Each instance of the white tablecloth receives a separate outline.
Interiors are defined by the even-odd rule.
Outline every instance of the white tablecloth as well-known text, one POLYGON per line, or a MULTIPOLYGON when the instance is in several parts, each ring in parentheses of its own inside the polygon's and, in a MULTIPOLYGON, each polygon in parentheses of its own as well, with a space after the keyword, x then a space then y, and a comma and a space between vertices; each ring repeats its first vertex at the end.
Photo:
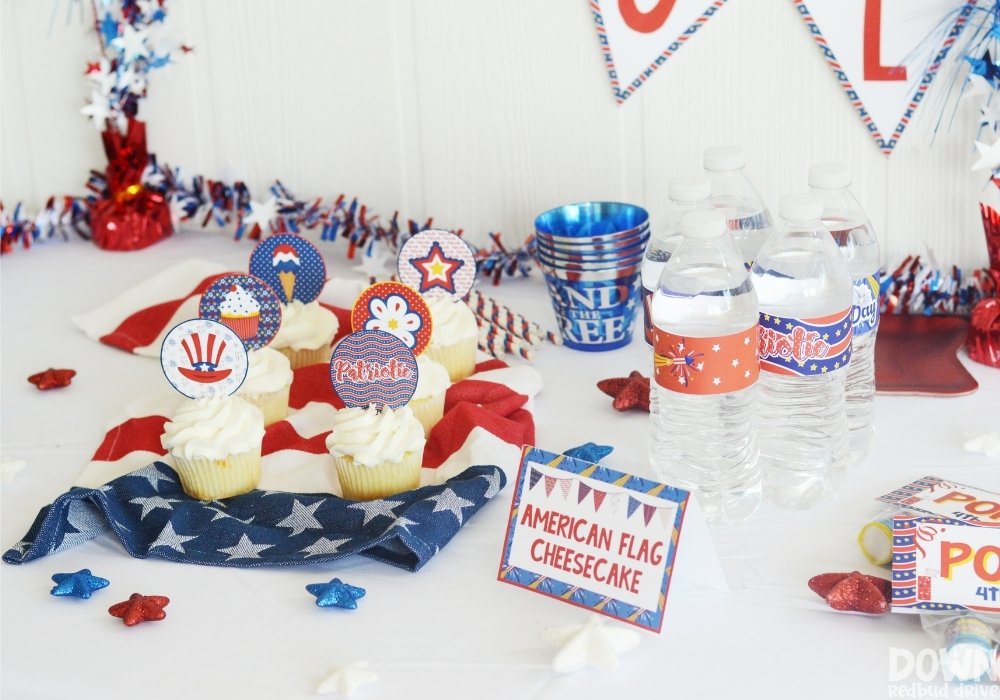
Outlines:
MULTIPOLYGON (((662 635, 642 632, 642 643, 612 672, 584 671, 560 677, 548 665, 554 651, 539 637, 543 627, 581 622, 586 612, 495 580, 512 487, 484 508, 424 570, 413 574, 360 557, 336 563, 273 569, 225 569, 130 558, 111 534, 21 567, 2 564, 1 694, 5 700, 84 698, 107 700, 145 698, 311 698, 328 668, 366 658, 382 680, 359 691, 355 697, 461 698, 758 697, 869 698, 889 696, 889 648, 922 649, 931 645, 916 616, 891 614, 877 619, 831 612, 805 585, 810 576, 832 570, 887 574, 867 564, 855 545, 856 531, 879 507, 872 499, 918 477, 932 474, 1000 492, 1000 460, 961 451, 963 430, 1000 430, 1000 371, 963 360, 981 386, 972 396, 945 399, 878 396, 877 442, 866 463, 852 472, 840 498, 805 512, 782 511, 766 505, 744 526, 711 530, 731 591, 727 594, 678 581, 671 587, 662 635), (133 592, 170 596, 166 621, 126 628, 106 610, 133 592), (337 576, 368 591, 355 612, 318 609, 304 585, 337 576), (50 575, 83 568, 112 581, 89 601, 52 598, 50 575)), ((126 402, 166 390, 157 362, 97 344, 72 327, 69 317, 93 308, 172 263, 198 256, 245 270, 252 245, 204 233, 185 233, 138 253, 106 253, 81 242, 55 243, 4 257, 0 271, 2 418, 0 452, 29 463, 13 482, 2 486, 0 547, 8 548, 24 534, 40 508, 68 489, 126 402), (52 366, 78 370, 70 388, 40 393, 25 377, 52 366)), ((605 465, 652 478, 646 459, 646 413, 616 414, 595 382, 643 368, 645 349, 640 340, 619 351, 591 354, 546 346, 534 364, 546 381, 536 401, 537 445, 556 452, 590 440, 616 447, 605 465)), ((540 275, 484 290, 552 329, 554 320, 540 275)), ((324 250, 331 276, 351 274, 341 241, 324 250)))

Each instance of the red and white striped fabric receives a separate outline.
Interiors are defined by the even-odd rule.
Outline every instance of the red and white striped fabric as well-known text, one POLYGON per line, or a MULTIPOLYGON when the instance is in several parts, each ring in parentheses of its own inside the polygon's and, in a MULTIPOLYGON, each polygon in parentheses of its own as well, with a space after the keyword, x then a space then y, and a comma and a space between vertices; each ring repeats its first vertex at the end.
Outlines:
MULTIPOLYGON (((427 437, 422 484, 439 483, 475 464, 496 464, 513 476, 517 468, 523 444, 534 444, 534 424, 531 411, 533 397, 541 388, 541 376, 528 366, 512 367, 483 355, 473 376, 450 387, 446 395, 445 416, 427 437)), ((330 385, 328 368, 322 364, 295 370, 288 418, 267 428, 263 446, 261 489, 303 492, 341 493, 332 458, 324 446, 335 410, 344 407, 330 385)), ((175 324, 196 317, 201 292, 228 270, 214 263, 196 260, 170 268, 92 312, 74 318, 72 322, 94 340, 137 354, 157 358, 163 337, 175 324)), ((96 487, 158 459, 172 465, 172 461, 159 444, 164 425, 183 398, 179 393, 169 393, 128 404, 124 416, 117 420, 79 478, 78 486, 96 487)), ((319 300, 340 317, 339 338, 349 330, 349 307, 363 286, 361 282, 329 280, 319 300)))

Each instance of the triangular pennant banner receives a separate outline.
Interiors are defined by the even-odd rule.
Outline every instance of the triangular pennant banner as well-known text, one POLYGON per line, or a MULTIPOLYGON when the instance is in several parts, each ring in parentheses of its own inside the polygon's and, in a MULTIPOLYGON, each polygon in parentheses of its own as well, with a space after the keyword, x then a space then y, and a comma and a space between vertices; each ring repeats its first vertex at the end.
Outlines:
POLYGON ((942 3, 938 0, 793 0, 830 66, 872 136, 885 155, 889 155, 909 123, 946 55, 965 25, 975 3, 966 4, 955 14, 960 2, 942 3))
POLYGON ((643 504, 643 514, 645 525, 648 526, 651 519, 658 509, 654 506, 646 504, 643 504))
POLYGON ((626 498, 626 494, 620 493, 610 493, 607 497, 608 506, 613 514, 617 514, 621 502, 626 498))
POLYGON ((591 7, 615 97, 620 105, 633 94, 725 4, 726 0, 604 0, 590 0, 591 7))
POLYGON ((538 482, 542 476, 541 472, 533 468, 532 467, 529 479, 529 491, 533 489, 538 482))
POLYGON ((636 510, 642 503, 629 495, 628 500, 627 514, 626 519, 631 517, 636 510))
POLYGON ((545 480, 545 485, 546 497, 550 496, 556 482, 556 478, 551 476, 546 475, 544 478, 545 480))
POLYGON ((658 515, 665 530, 670 530, 673 528, 676 517, 676 511, 673 507, 666 508, 658 508, 658 515))
POLYGON ((573 480, 571 479, 560 479, 558 483, 565 501, 568 497, 573 480))
POLYGON ((593 491, 594 495, 593 498, 594 502, 595 512, 599 511, 599 510, 607 494, 608 493, 595 489, 593 491))
POLYGON ((586 498, 587 494, 591 491, 591 487, 581 482, 580 481, 578 489, 578 504, 583 502, 582 501, 586 498))

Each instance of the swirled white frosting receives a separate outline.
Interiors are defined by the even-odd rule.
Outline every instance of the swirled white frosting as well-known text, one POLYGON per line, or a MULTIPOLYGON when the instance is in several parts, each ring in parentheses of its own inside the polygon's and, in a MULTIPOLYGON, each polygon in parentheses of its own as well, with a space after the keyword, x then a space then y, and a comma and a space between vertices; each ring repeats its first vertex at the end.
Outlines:
POLYGON ((165 424, 161 442, 162 446, 172 454, 189 460, 197 458, 223 459, 232 454, 241 454, 260 449, 264 434, 264 420, 262 411, 237 396, 207 398, 186 401, 179 406, 172 419, 165 424))
POLYGON ((337 316, 314 301, 306 304, 294 299, 291 303, 282 307, 282 321, 278 332, 270 344, 274 348, 290 348, 294 350, 315 350, 332 341, 339 328, 339 321, 337 316))
POLYGON ((248 316, 260 313, 260 305, 252 295, 239 285, 233 285, 230 291, 226 293, 223 301, 219 306, 220 313, 227 316, 248 316))
POLYGON ((236 394, 249 396, 260 395, 278 391, 290 386, 293 379, 293 373, 290 367, 289 359, 282 353, 267 347, 256 350, 251 350, 248 354, 249 359, 247 376, 236 394))
POLYGON ((432 323, 432 337, 430 343, 431 347, 440 347, 449 346, 470 338, 477 338, 479 331, 475 316, 467 304, 461 301, 452 301, 450 297, 441 296, 426 301, 431 311, 432 323))
POLYGON ((414 394, 410 400, 417 400, 435 396, 447 390, 451 383, 447 369, 439 363, 432 360, 422 353, 417 357, 418 373, 418 383, 414 394))
POLYGON ((333 432, 326 438, 326 445, 333 457, 351 456, 356 463, 373 468, 385 462, 396 463, 402 461, 405 453, 420 450, 425 443, 423 427, 413 415, 411 409, 406 406, 393 410, 385 407, 380 413, 373 405, 367 409, 348 408, 338 411, 333 420, 333 432))

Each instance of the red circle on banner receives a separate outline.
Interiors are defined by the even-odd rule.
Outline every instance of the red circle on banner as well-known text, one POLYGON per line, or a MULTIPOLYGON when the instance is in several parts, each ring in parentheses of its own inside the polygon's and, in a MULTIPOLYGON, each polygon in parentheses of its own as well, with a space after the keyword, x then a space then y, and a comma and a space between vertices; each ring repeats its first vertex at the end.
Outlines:
POLYGON ((419 355, 427 346, 430 340, 432 331, 432 321, 429 307, 420 294, 409 286, 396 282, 381 282, 364 289, 351 310, 352 331, 371 330, 381 330, 400 338, 415 355, 419 355))

